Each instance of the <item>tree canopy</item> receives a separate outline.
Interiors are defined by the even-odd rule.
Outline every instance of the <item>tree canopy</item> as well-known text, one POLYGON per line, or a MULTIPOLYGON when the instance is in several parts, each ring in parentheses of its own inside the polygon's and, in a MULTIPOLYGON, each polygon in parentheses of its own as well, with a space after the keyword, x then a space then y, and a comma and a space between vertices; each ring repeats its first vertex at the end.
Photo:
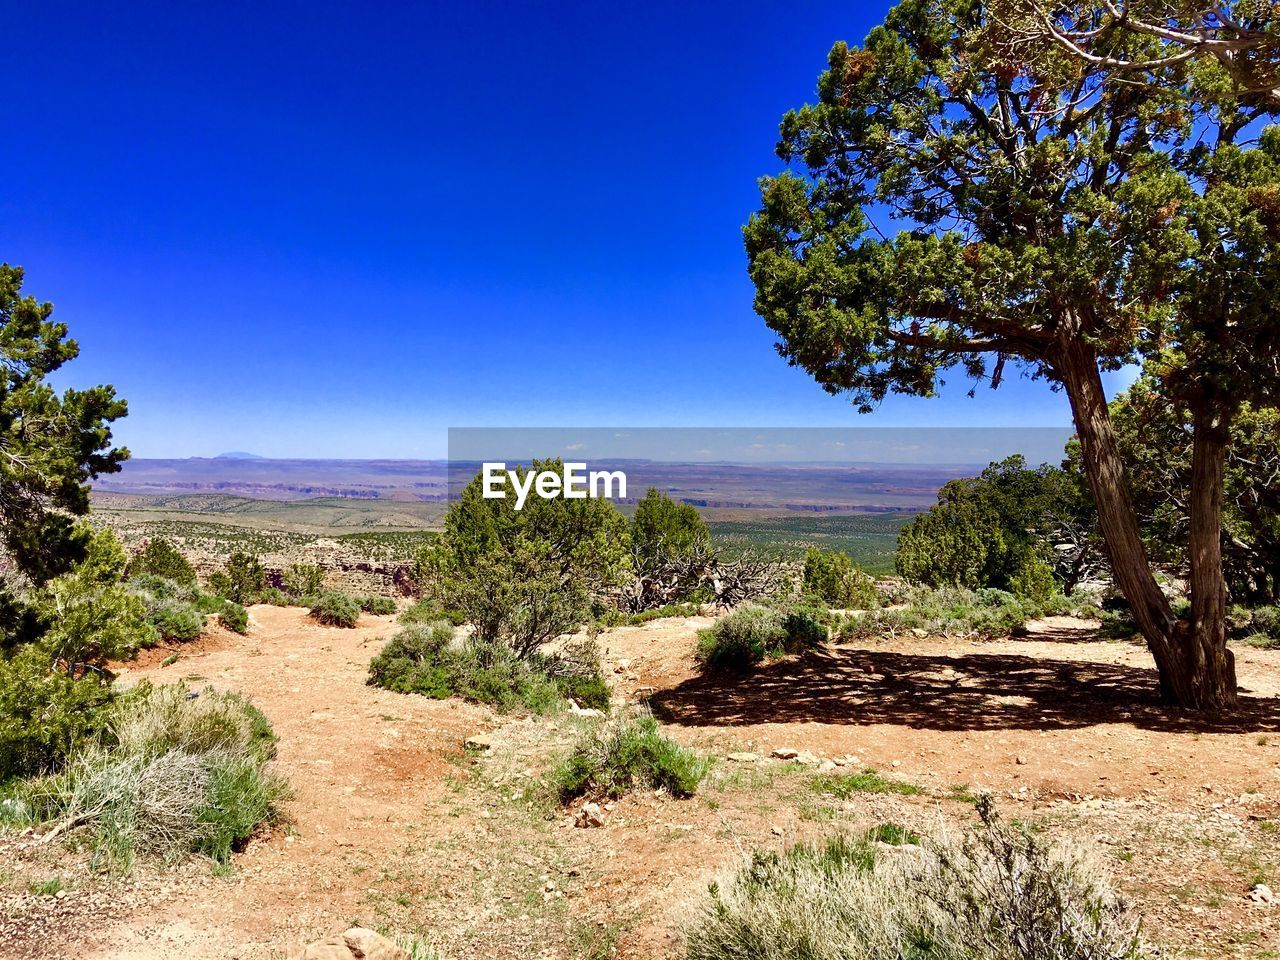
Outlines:
POLYGON ((128 450, 111 447, 111 423, 127 414, 126 404, 108 384, 57 394, 46 380, 80 352, 77 342, 69 338, 66 325, 52 320, 53 305, 22 294, 23 269, 0 263, 0 532, 11 565, 39 584, 67 571, 85 554, 89 534, 74 521, 89 509, 89 482, 98 476, 118 472, 128 450))
MULTIPOLYGON (((1267 402, 1280 384, 1276 240, 1280 226, 1280 133, 1251 139, 1259 109, 1225 95, 1212 63, 1157 63, 1147 68, 1146 83, 1125 82, 1109 64, 1090 62, 1054 45, 1030 49, 1023 60, 1012 59, 991 6, 976 0, 903 0, 858 48, 836 43, 818 83, 818 100, 783 117, 778 154, 792 169, 761 181, 762 205, 744 229, 757 310, 779 337, 778 350, 832 393, 847 393, 865 413, 890 393, 932 397, 952 371, 997 388, 1010 366, 1066 390, 1114 575, 1160 667, 1162 690, 1169 699, 1191 706, 1222 707, 1235 702, 1235 674, 1225 642, 1225 605, 1218 540, 1223 456, 1231 419, 1245 402, 1267 402), (1186 407, 1196 425, 1191 560, 1192 618, 1180 626, 1150 571, 1107 406, 1100 373, 1143 358, 1154 361, 1163 391, 1186 407)), ((1149 56, 1158 39, 1124 30, 1110 39, 1115 56, 1136 62, 1149 56)))

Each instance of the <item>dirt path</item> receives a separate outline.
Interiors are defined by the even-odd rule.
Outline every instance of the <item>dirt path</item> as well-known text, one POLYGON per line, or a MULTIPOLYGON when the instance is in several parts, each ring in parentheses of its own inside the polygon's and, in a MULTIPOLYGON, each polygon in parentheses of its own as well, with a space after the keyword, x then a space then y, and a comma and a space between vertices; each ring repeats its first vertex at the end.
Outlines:
POLYGON ((547 803, 542 783, 580 728, 571 717, 497 717, 482 707, 390 693, 364 684, 368 661, 394 627, 392 618, 365 617, 355 631, 318 627, 300 610, 255 606, 250 636, 216 635, 183 649, 180 661, 164 668, 160 651, 125 676, 240 690, 267 712, 280 739, 278 764, 294 786, 293 827, 251 844, 223 877, 198 860, 172 871, 143 871, 125 890, 74 881, 67 901, 40 900, 54 917, 65 902, 68 915, 43 943, 33 934, 23 958, 92 960, 280 960, 287 948, 356 922, 440 940, 453 960, 549 958, 643 960, 679 955, 673 935, 683 909, 718 869, 750 850, 891 821, 927 829, 940 816, 960 823, 972 817, 971 790, 988 789, 1008 816, 1030 818, 1101 853, 1161 941, 1196 956, 1248 958, 1280 955, 1280 914, 1247 901, 1253 883, 1280 883, 1280 651, 1237 650, 1243 700, 1240 712, 1223 722, 1168 710, 1155 703, 1150 656, 1138 645, 1095 641, 1090 625, 1064 619, 1038 624, 1028 637, 991 642, 902 636, 825 649, 765 665, 743 677, 701 677, 691 657, 705 618, 679 618, 610 631, 600 638, 617 694, 649 704, 669 735, 719 757, 711 778, 691 801, 638 791, 617 801, 601 829, 573 829, 572 812, 547 803), (815 767, 768 759, 779 746, 850 761, 922 788, 920 794, 869 793, 837 798, 824 792, 815 767), (494 747, 484 756, 462 758, 463 739, 492 729, 494 747), (132 908, 87 914, 80 905, 101 893, 132 908), (757 759, 730 762, 728 754, 748 751, 757 759))
POLYGON ((279 737, 278 765, 296 793, 288 808, 293 824, 266 841, 253 843, 236 860, 232 877, 200 876, 173 885, 173 901, 156 903, 101 933, 70 956, 119 960, 278 958, 294 942, 305 942, 363 916, 361 873, 377 870, 433 822, 429 811, 438 800, 450 757, 459 755, 463 738, 486 725, 487 712, 462 704, 402 696, 364 685, 369 659, 394 627, 394 618, 364 616, 356 629, 325 628, 312 623, 301 609, 255 606, 250 637, 215 642, 167 667, 145 666, 128 671, 126 679, 148 677, 157 682, 185 681, 243 692, 268 715, 279 737))

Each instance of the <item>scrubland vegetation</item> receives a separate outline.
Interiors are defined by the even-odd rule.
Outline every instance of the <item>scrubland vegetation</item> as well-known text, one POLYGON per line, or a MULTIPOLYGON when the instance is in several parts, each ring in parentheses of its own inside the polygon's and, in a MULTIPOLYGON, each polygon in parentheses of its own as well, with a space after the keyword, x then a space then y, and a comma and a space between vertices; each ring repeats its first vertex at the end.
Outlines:
MULTIPOLYGON (((1276 696, 1241 690, 1230 646, 1280 646, 1280 380, 1276 366, 1280 166, 1274 71, 1249 86, 1251 31, 1275 44, 1268 14, 1247 8, 1229 56, 1166 29, 1182 11, 1159 6, 1160 31, 1106 7, 1049 12, 1061 35, 1044 35, 1039 5, 902 1, 859 48, 835 45, 814 102, 784 117, 778 153, 789 171, 761 181, 761 206, 744 230, 756 304, 787 359, 867 412, 892 393, 933 396, 950 370, 996 388, 1013 368, 1064 390, 1078 429, 1057 467, 1008 458, 943 487, 930 511, 895 523, 894 578, 876 579, 842 550, 725 549, 694 507, 651 488, 628 517, 606 500, 485 498, 477 477, 448 508, 440 536, 404 535, 397 555, 412 553, 412 601, 343 591, 317 562, 269 570, 248 534, 209 572, 159 535, 129 552, 111 531, 87 524, 89 484, 129 456, 110 437, 126 406, 107 385, 55 394, 46 380, 79 351, 47 306, 21 294, 22 271, 0 266, 0 516, 5 570, 0 585, 0 823, 25 855, 64 843, 107 877, 202 857, 223 870, 253 836, 282 821, 290 787, 275 770, 276 735, 265 714, 235 691, 116 678, 146 648, 255 637, 254 604, 299 607, 288 627, 311 645, 265 663, 277 707, 305 694, 293 664, 323 662, 346 710, 306 701, 307 756, 289 767, 342 809, 338 828, 309 833, 328 895, 360 887, 381 912, 417 909, 440 883, 382 896, 413 856, 446 864, 453 883, 483 870, 472 849, 503 844, 516 816, 538 848, 498 847, 502 864, 533 864, 537 885, 481 893, 485 922, 524 924, 522 946, 544 935, 529 914, 561 897, 550 863, 578 858, 562 879, 594 873, 579 895, 630 893, 613 860, 690 895, 677 947, 687 959, 1133 960, 1151 954, 1136 914, 1091 854, 1044 831, 1087 837, 1116 867, 1168 843, 1135 885, 1153 911, 1180 900, 1170 869, 1248 884, 1192 909, 1234 909, 1232 950, 1273 957, 1259 913, 1275 906, 1274 804, 1268 790, 1276 696), (1112 642, 1105 656, 1048 658, 1017 637, 1051 614, 1102 624, 1100 636, 1145 641, 1155 673, 1124 659, 1136 650, 1112 642), (971 746, 1003 786, 999 796, 959 782, 886 776, 849 751, 873 750, 897 728, 906 763, 942 766, 971 746), (441 812, 448 792, 486 794, 458 815, 454 849, 427 849, 441 812), (361 733, 359 749, 331 758, 323 730, 344 722, 361 733), (1101 373, 1139 363, 1142 378, 1108 404, 1101 373), (379 877, 347 857, 347 831, 377 846, 379 877), (1206 730, 1231 753, 1205 775, 1213 750, 1182 757, 1206 730), (823 755, 768 739, 815 729, 823 755), (851 828, 883 807, 914 815, 908 820, 851 828), (1261 773, 1224 791, 1214 778, 1241 768, 1261 773), (892 237, 871 223, 871 213, 913 227, 892 237), (1131 819, 1123 849, 1109 836, 1124 808, 1131 819), (395 798, 402 777, 426 787, 425 797, 395 798), (637 656, 609 655, 610 636, 636 643, 637 656), (707 886, 727 849, 745 855, 707 886), (1195 853, 1173 847, 1209 822, 1195 853), (655 636, 669 644, 632 674, 655 636), (378 817, 397 799, 411 821, 378 817), (1001 820, 997 803, 1027 814, 1001 820)), ((599 924, 580 941, 598 958, 614 949, 599 924)), ((56 899, 62 880, 30 881, 26 897, 56 899)), ((218 679, 260 673, 222 660, 218 679)), ((517 472, 562 469, 549 459, 517 472)))
POLYGON ((890 824, 874 828, 862 837, 837 834, 819 845, 798 844, 782 852, 755 852, 739 870, 713 883, 699 913, 687 924, 684 935, 689 960, 782 960, 786 958, 896 960, 905 957, 963 960, 982 958, 1029 960, 1132 960, 1147 955, 1139 936, 1137 919, 1093 863, 1077 851, 1049 846, 1028 829, 1002 823, 986 800, 980 805, 981 823, 958 837, 941 831, 923 838, 890 824))

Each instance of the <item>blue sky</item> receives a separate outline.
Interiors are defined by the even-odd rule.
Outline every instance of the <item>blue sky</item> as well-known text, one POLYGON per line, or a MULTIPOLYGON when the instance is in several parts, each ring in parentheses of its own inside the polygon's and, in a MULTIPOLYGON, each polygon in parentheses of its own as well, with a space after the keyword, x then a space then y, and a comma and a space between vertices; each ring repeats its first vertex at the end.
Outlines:
POLYGON ((27 292, 52 301, 84 348, 63 383, 113 382, 132 408, 117 434, 139 456, 211 455, 234 449, 274 456, 442 457, 446 427, 528 425, 738 426, 1061 425, 1069 422, 1065 401, 1042 384, 1017 381, 970 401, 960 381, 940 400, 895 399, 866 419, 776 357, 772 336, 752 310, 739 229, 756 204, 756 178, 780 169, 772 150, 782 112, 811 98, 826 52, 837 39, 860 40, 886 7, 848 2, 649 4, 229 3, 220 4, 12 5, 6 12, 7 137, 0 159, 0 258, 27 268, 27 292))

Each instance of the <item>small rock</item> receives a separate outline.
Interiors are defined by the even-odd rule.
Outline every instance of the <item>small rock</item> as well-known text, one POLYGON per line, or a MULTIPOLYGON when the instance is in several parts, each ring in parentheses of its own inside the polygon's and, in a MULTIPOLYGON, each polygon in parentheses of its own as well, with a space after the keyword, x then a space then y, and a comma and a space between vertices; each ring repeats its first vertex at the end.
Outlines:
POLYGON ((1259 883, 1252 888, 1249 895, 1249 899, 1256 904, 1267 905, 1273 905, 1276 901, 1275 894, 1268 885, 1259 883))
POLYGON ((901 766, 901 762, 897 760, 893 760, 891 763, 891 767, 897 768, 901 766))
POLYGON ((819 762, 818 758, 810 752, 806 751, 801 753, 795 758, 798 763, 810 766, 816 766, 819 762))
POLYGON ((602 827, 605 822, 604 813, 598 804, 591 802, 586 802, 580 809, 575 819, 575 826, 582 828, 602 827))
POLYGON ((837 765, 834 761, 828 759, 821 762, 818 767, 819 772, 828 772, 836 769, 837 765))
POLYGON ((781 747, 775 748, 772 752, 772 756, 777 759, 790 760, 795 759, 799 757, 799 751, 791 748, 781 747))
POLYGON ((753 752, 734 752, 727 755, 726 759, 732 762, 741 763, 754 763, 760 759, 759 755, 753 752))
POLYGON ((486 751, 492 748, 493 742, 491 736, 485 733, 479 733, 467 737, 464 743, 464 748, 473 751, 486 751))
POLYGON ((1026 765, 1027 761, 1025 757, 1021 756, 1015 757, 1015 763, 1018 765, 1026 765))
POLYGON ((628 669, 631 665, 633 661, 627 658, 624 658, 617 661, 619 667, 624 671, 628 669))
POLYGON ((581 708, 574 700, 569 699, 569 712, 573 715, 583 717, 603 717, 604 715, 601 710, 594 708, 581 708))
POLYGON ((350 928, 345 933, 314 942, 288 955, 291 960, 409 960, 409 954, 386 938, 371 930, 364 928, 350 928))

